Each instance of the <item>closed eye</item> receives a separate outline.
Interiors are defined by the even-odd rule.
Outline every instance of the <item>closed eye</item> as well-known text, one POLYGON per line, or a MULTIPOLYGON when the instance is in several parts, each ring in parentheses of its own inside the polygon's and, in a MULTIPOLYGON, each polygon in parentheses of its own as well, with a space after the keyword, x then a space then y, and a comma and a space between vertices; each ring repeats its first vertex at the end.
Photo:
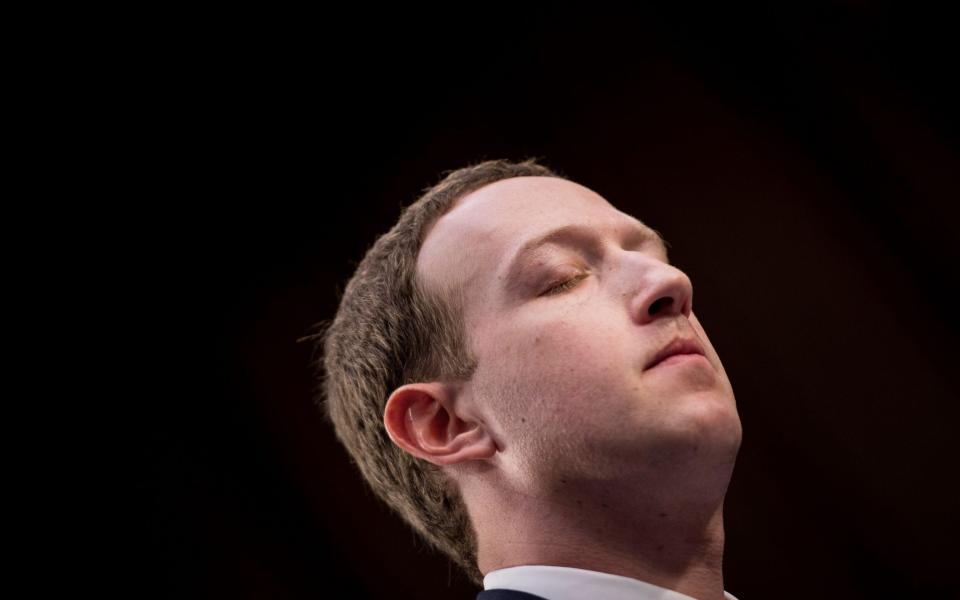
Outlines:
POLYGON ((588 275, 584 273, 558 283, 548 288, 541 296, 558 295, 574 287, 583 279, 588 275))

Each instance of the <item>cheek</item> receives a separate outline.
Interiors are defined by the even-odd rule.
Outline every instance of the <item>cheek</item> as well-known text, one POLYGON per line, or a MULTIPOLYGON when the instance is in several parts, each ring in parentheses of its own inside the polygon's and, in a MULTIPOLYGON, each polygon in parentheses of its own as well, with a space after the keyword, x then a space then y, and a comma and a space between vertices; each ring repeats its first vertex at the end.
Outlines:
POLYGON ((557 322, 525 332, 519 328, 503 331, 499 347, 492 350, 493 362, 506 381, 512 382, 515 392, 531 405, 564 403, 564 407, 574 408, 579 403, 588 402, 611 391, 631 369, 628 348, 623 348, 623 337, 617 338, 598 324, 592 327, 579 323, 575 325, 565 322, 557 322))
POLYGON ((578 320, 552 322, 536 328, 525 335, 521 332, 515 341, 519 359, 525 358, 528 362, 541 365, 544 371, 549 371, 554 375, 560 375, 568 371, 576 372, 578 366, 606 364, 616 353, 616 341, 600 322, 587 320, 582 317, 578 320))

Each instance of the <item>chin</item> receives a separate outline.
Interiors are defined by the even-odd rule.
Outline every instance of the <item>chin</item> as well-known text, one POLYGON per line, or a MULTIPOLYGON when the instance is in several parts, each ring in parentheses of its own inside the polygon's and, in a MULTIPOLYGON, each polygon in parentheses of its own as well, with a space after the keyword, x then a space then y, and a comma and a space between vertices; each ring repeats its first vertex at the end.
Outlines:
POLYGON ((696 447, 702 445, 717 449, 738 450, 742 437, 742 427, 734 400, 730 395, 716 391, 689 394, 675 404, 676 411, 671 421, 675 426, 678 435, 688 442, 692 442, 696 447))

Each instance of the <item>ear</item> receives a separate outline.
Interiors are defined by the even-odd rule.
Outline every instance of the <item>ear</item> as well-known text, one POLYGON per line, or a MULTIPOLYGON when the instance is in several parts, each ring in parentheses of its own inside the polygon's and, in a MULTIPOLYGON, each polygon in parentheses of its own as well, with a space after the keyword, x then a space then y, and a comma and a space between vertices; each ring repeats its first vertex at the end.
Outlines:
POLYGON ((498 448, 484 424, 458 413, 457 408, 457 391, 442 382, 408 384, 396 389, 387 401, 384 414, 384 424, 389 435, 395 444, 407 452, 437 465, 449 465, 471 460, 481 460, 493 456, 498 448))

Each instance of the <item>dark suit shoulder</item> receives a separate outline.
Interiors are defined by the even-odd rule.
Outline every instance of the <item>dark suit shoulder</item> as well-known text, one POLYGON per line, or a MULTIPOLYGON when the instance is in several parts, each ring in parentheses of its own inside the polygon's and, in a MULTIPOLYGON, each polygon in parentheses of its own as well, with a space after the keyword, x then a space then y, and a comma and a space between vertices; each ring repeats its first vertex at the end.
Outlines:
POLYGON ((525 592, 507 589, 492 589, 482 591, 478 594, 476 600, 547 600, 546 598, 525 592))

